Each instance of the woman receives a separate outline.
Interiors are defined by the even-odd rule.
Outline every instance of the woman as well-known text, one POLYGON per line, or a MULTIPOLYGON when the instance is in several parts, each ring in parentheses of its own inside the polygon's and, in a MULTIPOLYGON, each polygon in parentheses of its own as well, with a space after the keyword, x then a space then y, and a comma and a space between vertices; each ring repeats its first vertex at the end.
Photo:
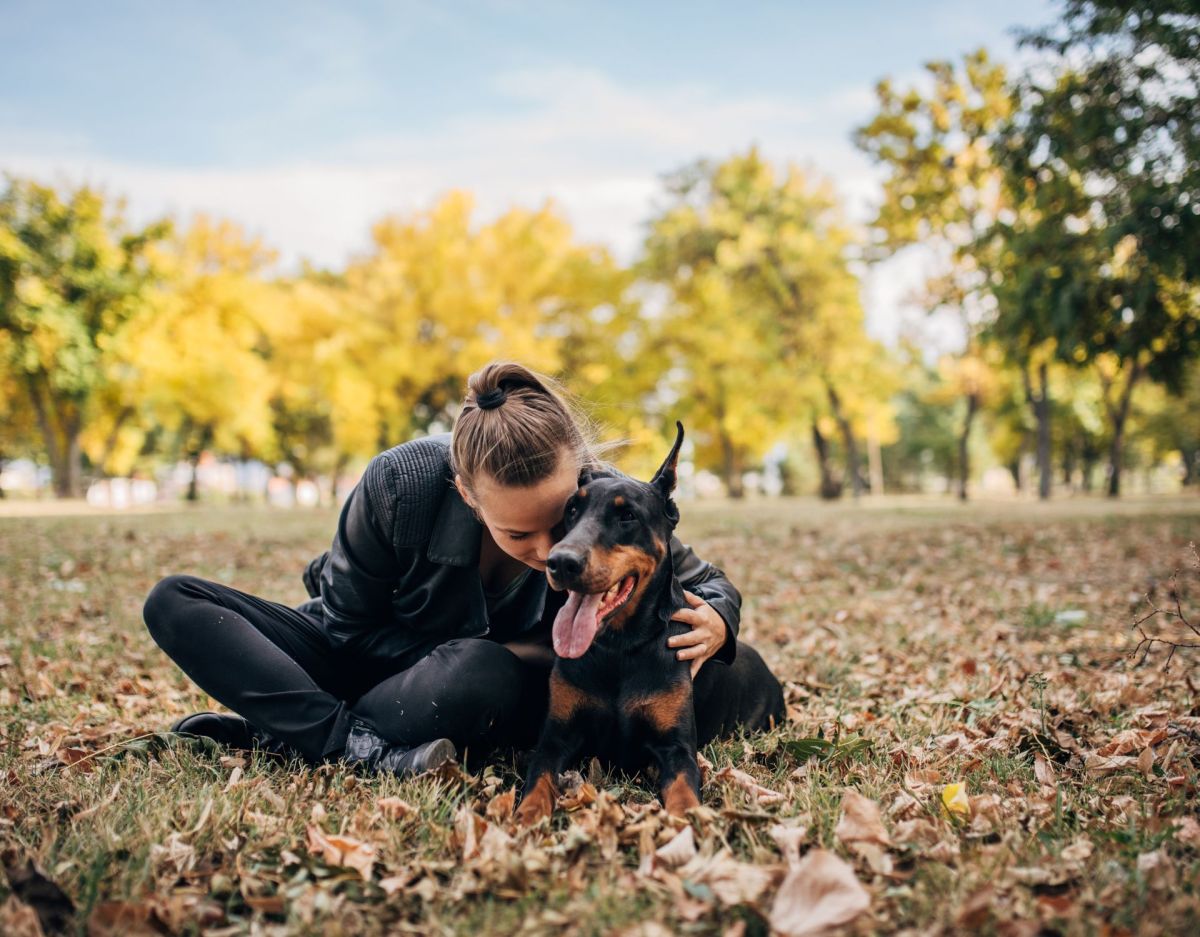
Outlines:
MULTIPOLYGON (((299 755, 311 764, 335 759, 401 775, 428 770, 465 751, 478 758, 500 747, 532 745, 544 716, 551 655, 550 627, 566 593, 548 592, 544 564, 558 536, 565 501, 575 492, 581 470, 602 470, 581 427, 552 381, 515 363, 496 361, 473 375, 452 435, 414 440, 376 456, 343 506, 331 550, 311 563, 303 578, 313 600, 295 609, 191 576, 171 576, 154 586, 143 613, 151 636, 197 685, 239 715, 197 714, 178 721, 172 729, 241 748, 264 747, 299 755)), ((671 552, 690 607, 676 613, 692 630, 670 640, 692 664, 699 744, 740 727, 757 730, 784 718, 781 687, 754 650, 736 641, 741 596, 721 572, 674 539, 671 552)))

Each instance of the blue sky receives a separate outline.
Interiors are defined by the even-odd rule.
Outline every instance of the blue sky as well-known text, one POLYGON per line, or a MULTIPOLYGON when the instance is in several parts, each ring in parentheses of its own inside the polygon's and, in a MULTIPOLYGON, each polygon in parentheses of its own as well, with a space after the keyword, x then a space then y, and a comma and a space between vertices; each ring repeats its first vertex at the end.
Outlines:
MULTIPOLYGON (((849 142, 849 132, 871 114, 873 82, 886 75, 911 83, 929 59, 954 57, 984 44, 1002 59, 1015 57, 1011 26, 1039 26, 1055 16, 1050 0, 869 2, 585 3, 514 0, 468 3, 125 2, 45 3, 5 0, 0 39, 0 169, 65 182, 89 181, 127 198, 135 220, 170 212, 183 220, 198 211, 236 218, 279 249, 285 265, 304 257, 333 266, 366 246, 370 222, 388 212, 424 208, 449 187, 474 191, 482 219, 514 204, 537 205, 552 197, 583 238, 605 242, 626 258, 634 253, 661 174, 700 156, 723 156, 757 142, 771 160, 797 162, 833 178, 853 217, 866 218, 878 176, 849 142)), ((895 337, 905 293, 921 273, 912 259, 872 275, 867 291, 868 312, 877 335, 895 337)))

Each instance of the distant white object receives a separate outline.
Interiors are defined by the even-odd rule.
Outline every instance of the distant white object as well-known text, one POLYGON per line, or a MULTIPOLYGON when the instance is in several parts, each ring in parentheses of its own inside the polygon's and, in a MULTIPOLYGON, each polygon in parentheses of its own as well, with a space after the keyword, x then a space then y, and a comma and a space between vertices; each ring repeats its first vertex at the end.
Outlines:
POLYGON ((158 494, 158 487, 155 482, 147 479, 109 478, 96 481, 89 488, 86 495, 86 500, 89 505, 96 507, 121 510, 154 503, 158 494))

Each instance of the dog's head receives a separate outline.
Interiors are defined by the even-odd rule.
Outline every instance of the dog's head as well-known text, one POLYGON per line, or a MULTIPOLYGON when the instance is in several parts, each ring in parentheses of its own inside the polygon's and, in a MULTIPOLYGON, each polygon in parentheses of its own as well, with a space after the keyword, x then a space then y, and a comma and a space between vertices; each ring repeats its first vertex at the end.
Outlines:
POLYGON ((662 465, 649 483, 623 477, 603 476, 585 477, 564 509, 564 538, 549 552, 546 571, 552 589, 569 591, 568 598, 553 624, 553 646, 559 657, 578 658, 585 653, 602 628, 623 626, 640 603, 656 572, 669 557, 670 541, 679 516, 671 495, 676 483, 676 465, 684 434, 682 425, 677 423, 677 439, 662 465))

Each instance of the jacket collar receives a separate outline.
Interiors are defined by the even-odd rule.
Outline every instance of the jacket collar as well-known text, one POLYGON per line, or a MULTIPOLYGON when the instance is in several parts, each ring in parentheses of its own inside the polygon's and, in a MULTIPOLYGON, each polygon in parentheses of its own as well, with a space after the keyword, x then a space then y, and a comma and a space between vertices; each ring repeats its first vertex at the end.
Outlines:
POLYGON ((471 509, 464 502, 455 487, 451 484, 442 500, 429 542, 427 556, 430 561, 441 564, 466 567, 478 565, 482 527, 471 509))

